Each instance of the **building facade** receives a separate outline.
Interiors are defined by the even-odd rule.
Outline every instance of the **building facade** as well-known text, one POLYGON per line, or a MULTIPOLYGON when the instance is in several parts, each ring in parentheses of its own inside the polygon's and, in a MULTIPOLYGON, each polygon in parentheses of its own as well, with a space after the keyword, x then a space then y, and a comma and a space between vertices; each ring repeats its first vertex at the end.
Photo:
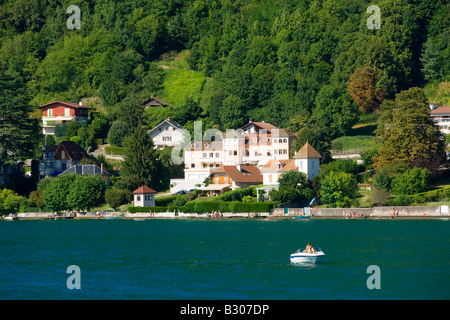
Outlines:
POLYGON ((38 108, 42 109, 42 126, 44 135, 55 135, 55 124, 67 124, 73 121, 88 121, 88 113, 91 107, 83 106, 81 102, 79 104, 67 102, 55 101, 41 106, 38 108))
POLYGON ((436 107, 432 105, 430 107, 431 110, 430 113, 431 118, 435 121, 436 124, 440 129, 443 134, 450 134, 450 107, 444 106, 440 107, 436 107))

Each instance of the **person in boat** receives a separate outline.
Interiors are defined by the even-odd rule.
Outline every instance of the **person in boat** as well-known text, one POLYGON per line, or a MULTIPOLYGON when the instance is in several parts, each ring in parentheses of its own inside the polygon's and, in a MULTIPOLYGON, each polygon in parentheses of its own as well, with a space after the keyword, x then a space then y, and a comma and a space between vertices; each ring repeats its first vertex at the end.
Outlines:
POLYGON ((308 253, 314 253, 314 250, 310 243, 308 243, 305 249, 305 252, 308 253))

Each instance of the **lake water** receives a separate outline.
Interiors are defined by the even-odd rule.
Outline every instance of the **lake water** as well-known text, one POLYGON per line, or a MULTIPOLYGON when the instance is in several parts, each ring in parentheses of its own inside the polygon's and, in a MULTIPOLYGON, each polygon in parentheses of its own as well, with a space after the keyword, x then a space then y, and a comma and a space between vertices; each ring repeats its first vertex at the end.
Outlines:
POLYGON ((325 219, 305 221, 295 220, 247 219, 240 220, 228 219, 206 220, 194 219, 164 220, 155 219, 142 221, 126 220, 36 220, 0 221, 0 299, 231 299, 235 300, 350 299, 450 299, 450 250, 449 241, 450 221, 436 220, 375 220, 365 219, 345 220, 325 219), (326 255, 321 264, 305 266, 291 265, 288 255, 308 243, 322 248, 326 255), (66 281, 72 275, 66 271, 71 264, 80 267, 80 290, 67 288, 66 281), (381 289, 368 289, 366 282, 371 275, 366 270, 371 265, 379 266, 381 289))

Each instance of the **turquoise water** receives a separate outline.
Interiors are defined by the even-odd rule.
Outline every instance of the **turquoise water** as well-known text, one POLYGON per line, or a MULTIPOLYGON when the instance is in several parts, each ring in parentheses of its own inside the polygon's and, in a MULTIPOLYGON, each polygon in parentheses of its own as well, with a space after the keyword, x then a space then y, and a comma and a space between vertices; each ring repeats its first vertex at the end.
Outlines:
POLYGON ((434 220, 312 220, 308 221, 292 220, 161 220, 64 220, 0 221, 0 299, 248 299, 252 300, 331 299, 450 299, 450 250, 449 241, 450 221, 434 220), (288 255, 308 242, 322 248, 326 255, 321 264, 310 266, 291 265, 288 255), (66 285, 69 265, 79 265, 81 289, 69 290, 66 285), (370 265, 379 265, 381 289, 368 290, 366 282, 371 274, 365 273, 370 265))

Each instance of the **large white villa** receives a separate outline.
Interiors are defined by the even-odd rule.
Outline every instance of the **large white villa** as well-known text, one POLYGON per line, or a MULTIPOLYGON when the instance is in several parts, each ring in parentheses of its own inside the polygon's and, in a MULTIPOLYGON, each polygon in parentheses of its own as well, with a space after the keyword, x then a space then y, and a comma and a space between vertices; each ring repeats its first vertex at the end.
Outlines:
MULTIPOLYGON (((236 167, 240 173, 243 165, 254 166, 260 170, 265 185, 277 185, 279 175, 290 170, 298 170, 304 172, 310 179, 319 173, 319 163, 321 157, 313 147, 308 143, 295 154, 294 159, 289 159, 292 143, 296 137, 296 135, 284 129, 280 129, 266 122, 251 122, 236 130, 230 130, 220 139, 213 141, 192 141, 184 150, 185 179, 171 179, 171 194, 181 190, 203 189, 205 180, 220 169, 236 167)), ((229 186, 223 183, 212 183, 205 190, 218 192, 231 188, 236 188, 236 184, 231 181, 229 186)))

